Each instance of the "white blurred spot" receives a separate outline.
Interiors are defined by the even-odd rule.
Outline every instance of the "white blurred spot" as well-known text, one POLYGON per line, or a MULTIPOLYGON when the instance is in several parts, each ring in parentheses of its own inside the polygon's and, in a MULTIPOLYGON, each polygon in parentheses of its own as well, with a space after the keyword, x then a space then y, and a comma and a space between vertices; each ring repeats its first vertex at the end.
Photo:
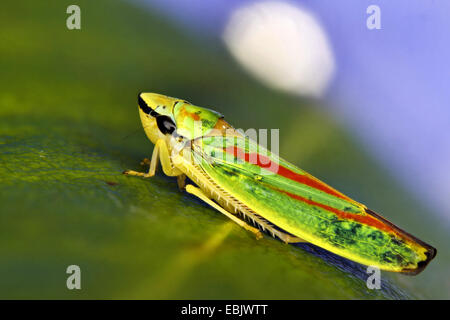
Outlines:
POLYGON ((335 67, 333 55, 326 36, 316 18, 303 9, 284 2, 269 1, 255 3, 245 7, 237 9, 230 18, 223 35, 223 39, 233 56, 250 72, 269 86, 296 94, 317 97, 322 96, 334 72, 335 67))

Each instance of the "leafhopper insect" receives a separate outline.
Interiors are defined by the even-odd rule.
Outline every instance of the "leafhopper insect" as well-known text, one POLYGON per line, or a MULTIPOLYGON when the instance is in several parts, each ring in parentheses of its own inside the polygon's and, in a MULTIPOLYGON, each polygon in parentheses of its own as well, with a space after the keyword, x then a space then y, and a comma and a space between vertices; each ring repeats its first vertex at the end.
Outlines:
POLYGON ((147 136, 155 145, 151 160, 145 159, 144 163, 150 165, 147 173, 128 170, 124 174, 148 178, 154 176, 159 161, 166 175, 176 177, 180 188, 199 198, 247 230, 255 234, 258 239, 262 237, 261 229, 287 243, 308 242, 361 264, 378 267, 383 270, 415 275, 421 272, 436 255, 436 249, 404 231, 358 202, 331 187, 304 171, 267 150, 239 132, 226 122, 221 114, 215 111, 193 105, 184 100, 153 93, 141 93, 138 97, 138 108, 143 127, 147 136), (185 184, 187 176, 194 184, 185 184))

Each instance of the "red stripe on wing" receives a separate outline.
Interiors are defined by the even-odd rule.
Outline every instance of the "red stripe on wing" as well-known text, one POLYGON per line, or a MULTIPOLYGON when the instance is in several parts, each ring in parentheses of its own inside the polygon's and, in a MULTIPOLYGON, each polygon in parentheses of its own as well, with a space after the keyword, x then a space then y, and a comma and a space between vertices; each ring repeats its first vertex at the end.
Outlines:
POLYGON ((363 215, 350 213, 316 202, 308 199, 301 196, 290 193, 279 189, 275 189, 275 190, 285 194, 294 199, 301 201, 310 205, 316 206, 324 209, 331 212, 335 213, 339 218, 343 219, 347 219, 359 222, 365 225, 371 226, 384 231, 399 234, 393 228, 379 220, 369 215, 363 215))
POLYGON ((226 153, 234 155, 235 157, 268 170, 274 173, 282 176, 286 178, 311 187, 319 190, 342 199, 352 201, 351 199, 316 179, 311 177, 306 174, 299 174, 277 163, 274 163, 269 157, 255 153, 245 153, 242 149, 235 146, 230 146, 223 149, 226 153))

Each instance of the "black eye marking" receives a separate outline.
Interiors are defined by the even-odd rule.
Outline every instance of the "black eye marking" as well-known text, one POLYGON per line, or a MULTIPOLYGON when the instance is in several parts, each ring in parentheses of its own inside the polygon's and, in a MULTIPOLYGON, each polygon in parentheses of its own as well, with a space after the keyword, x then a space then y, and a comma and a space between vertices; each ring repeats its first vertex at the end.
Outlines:
POLYGON ((157 125, 162 134, 172 134, 174 133, 176 129, 176 125, 175 124, 170 117, 161 115, 159 116, 157 116, 156 119, 157 125))
POLYGON ((144 113, 149 114, 152 110, 145 102, 139 94, 138 98, 138 102, 139 106, 144 113))
POLYGON ((152 116, 155 117, 159 114, 157 113, 147 105, 147 103, 143 100, 141 96, 139 94, 138 99, 138 103, 140 108, 143 112, 152 116))

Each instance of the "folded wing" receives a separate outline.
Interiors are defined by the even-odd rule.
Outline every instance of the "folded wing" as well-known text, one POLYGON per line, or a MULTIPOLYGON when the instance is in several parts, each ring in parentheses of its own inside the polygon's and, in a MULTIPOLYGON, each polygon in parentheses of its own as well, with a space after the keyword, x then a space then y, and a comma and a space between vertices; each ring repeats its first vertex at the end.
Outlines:
POLYGON ((237 199, 266 219, 280 228, 294 235, 339 255, 363 264, 375 266, 385 270, 415 274, 419 273, 436 254, 436 250, 432 247, 405 232, 372 211, 293 165, 275 155, 248 138, 214 136, 196 140, 192 147, 193 160, 217 183, 237 199))

